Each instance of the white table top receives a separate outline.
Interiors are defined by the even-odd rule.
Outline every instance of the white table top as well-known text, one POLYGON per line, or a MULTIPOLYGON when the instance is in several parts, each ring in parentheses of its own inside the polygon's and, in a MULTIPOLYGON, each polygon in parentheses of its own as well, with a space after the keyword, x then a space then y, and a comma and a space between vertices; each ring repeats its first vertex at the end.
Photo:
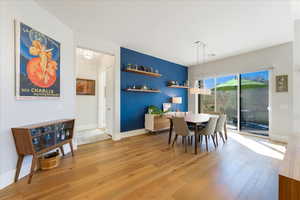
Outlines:
POLYGON ((203 123, 209 121, 209 120, 211 117, 216 118, 220 117, 218 115, 206 114, 189 114, 185 116, 185 120, 186 122, 195 123, 203 123))
POLYGON ((208 118, 214 117, 218 118, 219 117, 218 115, 206 114, 202 113, 198 114, 195 114, 189 113, 184 116, 180 115, 178 116, 176 114, 170 117, 181 117, 181 116, 184 117, 186 122, 193 123, 203 123, 208 121, 210 119, 208 118))

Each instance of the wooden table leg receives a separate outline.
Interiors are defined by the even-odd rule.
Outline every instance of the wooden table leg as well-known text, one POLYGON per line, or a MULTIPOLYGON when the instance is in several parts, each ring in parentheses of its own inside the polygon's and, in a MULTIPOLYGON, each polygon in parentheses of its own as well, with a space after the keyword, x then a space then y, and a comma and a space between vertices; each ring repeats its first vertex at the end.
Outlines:
POLYGON ((172 119, 170 119, 170 123, 169 136, 168 143, 170 146, 171 142, 172 135, 173 127, 173 123, 172 119))
POLYGON ((18 179, 20 172, 22 164, 24 157, 24 155, 18 155, 18 159, 16 169, 15 177, 14 181, 17 182, 18 180, 18 179))
POLYGON ((227 122, 225 122, 224 127, 225 139, 227 140, 228 139, 227 134, 227 122))
POLYGON ((64 150, 63 145, 59 147, 63 156, 65 156, 65 154, 64 150))
POLYGON ((69 143, 72 155, 73 156, 74 156, 73 145, 72 141, 71 139, 69 143))
POLYGON ((37 162, 37 157, 33 155, 32 160, 31 169, 28 180, 28 184, 30 184, 31 183, 32 177, 34 173, 37 162))
POLYGON ((194 128, 195 132, 195 154, 197 154, 198 140, 199 135, 198 137, 197 123, 196 125, 195 123, 195 130, 194 128))

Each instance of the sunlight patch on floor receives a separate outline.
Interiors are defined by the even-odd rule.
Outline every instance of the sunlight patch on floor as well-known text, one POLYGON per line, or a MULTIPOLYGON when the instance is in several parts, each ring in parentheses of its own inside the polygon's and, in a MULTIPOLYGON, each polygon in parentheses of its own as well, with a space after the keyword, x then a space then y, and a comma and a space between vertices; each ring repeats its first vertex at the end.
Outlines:
POLYGON ((283 145, 275 144, 270 143, 266 141, 262 142, 258 142, 253 139, 249 138, 251 137, 246 137, 242 135, 238 134, 231 134, 228 136, 242 145, 246 147, 250 150, 261 155, 271 157, 279 160, 283 160, 284 156, 285 148, 283 145))

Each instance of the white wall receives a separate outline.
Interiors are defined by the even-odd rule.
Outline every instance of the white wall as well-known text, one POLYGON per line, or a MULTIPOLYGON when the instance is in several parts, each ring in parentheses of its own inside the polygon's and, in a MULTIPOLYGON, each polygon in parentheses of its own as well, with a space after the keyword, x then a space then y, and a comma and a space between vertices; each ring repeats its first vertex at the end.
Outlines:
MULTIPOLYGON (((292 120, 292 94, 293 89, 292 85, 293 81, 293 44, 291 43, 284 44, 256 51, 245 54, 211 62, 198 66, 189 67, 189 79, 192 84, 194 80, 198 80, 202 78, 223 75, 228 75, 237 73, 258 71, 266 68, 267 67, 274 67, 270 81, 271 85, 271 106, 270 129, 270 137, 277 140, 286 140, 289 134, 291 134, 292 120), (275 76, 285 74, 289 75, 289 92, 285 93, 275 93, 275 76)), ((195 101, 195 96, 189 96, 189 110, 194 111, 196 106, 195 101)))
POLYGON ((112 137, 114 140, 118 140, 121 138, 120 131, 120 45, 108 42, 100 38, 99 35, 94 35, 91 33, 77 31, 75 34, 75 43, 77 47, 80 47, 94 50, 98 52, 109 53, 107 54, 115 55, 115 61, 113 69, 114 77, 113 87, 114 89, 113 94, 114 92, 113 99, 113 124, 114 124, 113 128, 112 137))
POLYGON ((77 68, 76 73, 76 78, 89 79, 96 81, 96 95, 92 96, 93 95, 76 95, 76 123, 77 131, 98 128, 98 98, 99 94, 98 85, 98 71, 100 70, 101 64, 100 55, 96 56, 91 59, 86 59, 77 49, 76 58, 76 64, 77 68))
MULTIPOLYGON (((74 39, 73 32, 66 26, 39 6, 32 0, 21 1, 11 0, 1 4, 0 17, 1 30, 0 34, 1 50, 1 71, 0 87, 1 85, 0 98, 1 107, 0 114, 1 118, 0 135, 0 150, 1 154, 0 169, 0 188, 12 183, 15 172, 15 168, 17 156, 13 139, 10 128, 22 125, 50 120, 65 118, 75 118, 75 90, 74 49, 74 39), (17 101, 15 97, 15 92, 14 40, 14 19, 17 19, 48 35, 61 43, 61 98, 58 100, 35 100, 17 101)), ((31 160, 31 157, 26 157, 22 168, 21 175, 28 173, 31 160)))
POLYGON ((293 96, 293 114, 294 122, 293 120, 294 129, 294 133, 299 134, 300 130, 299 131, 300 117, 300 55, 300 20, 295 20, 294 29, 294 52, 293 50, 294 56, 294 61, 293 76, 294 74, 293 83, 294 87, 293 96))
MULTIPOLYGON (((4 106, 2 102, 3 96, 2 94, 4 89, 2 84, 0 84, 0 125, 0 130, 3 130, 3 114, 5 114, 1 112, 2 111, 4 106)), ((2 45, 1 47, 0 45, 0 81, 4 79, 4 74, 2 73, 4 64, 4 52, 5 50, 2 45)), ((6 11, 4 7, 4 3, 2 2, 0 2, 0 27, 4 27, 4 20, 3 20, 6 14, 6 11)), ((1 179, 3 178, 2 174, 5 170, 4 171, 5 166, 2 164, 2 160, 0 163, 0 189, 6 185, 6 181, 1 179)), ((3 134, 0 133, 0 159, 4 160, 5 156, 4 150, 3 152, 2 150, 3 141, 2 136, 3 134)), ((4 33, 5 30, 2 28, 0 28, 0 44, 4 44, 5 40, 4 33)))

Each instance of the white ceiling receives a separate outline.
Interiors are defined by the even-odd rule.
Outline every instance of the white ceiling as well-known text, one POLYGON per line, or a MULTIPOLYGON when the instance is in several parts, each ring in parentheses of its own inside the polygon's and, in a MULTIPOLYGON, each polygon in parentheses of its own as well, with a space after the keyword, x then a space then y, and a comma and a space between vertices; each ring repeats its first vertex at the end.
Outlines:
POLYGON ((155 0, 150 1, 142 0, 112 0, 108 1, 100 0, 36 0, 40 5, 48 10, 75 31, 83 30, 120 45, 129 48, 178 63, 186 65, 193 65, 196 61, 196 49, 194 42, 198 40, 205 41, 208 45, 209 51, 218 55, 209 59, 211 60, 218 59, 234 55, 291 41, 293 40, 293 25, 291 3, 287 0, 200 0, 196 1, 190 0, 185 1, 155 0))

